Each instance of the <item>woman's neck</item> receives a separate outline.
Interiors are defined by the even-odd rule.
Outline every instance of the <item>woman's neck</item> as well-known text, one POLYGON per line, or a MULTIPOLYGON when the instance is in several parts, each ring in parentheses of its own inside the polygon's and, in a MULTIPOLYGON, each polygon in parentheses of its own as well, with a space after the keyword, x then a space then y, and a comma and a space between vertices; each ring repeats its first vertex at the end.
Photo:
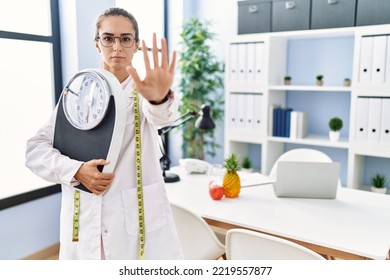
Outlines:
POLYGON ((129 73, 125 70, 127 69, 118 69, 106 67, 102 67, 106 70, 112 73, 118 80, 121 83, 125 81, 129 75, 129 73))

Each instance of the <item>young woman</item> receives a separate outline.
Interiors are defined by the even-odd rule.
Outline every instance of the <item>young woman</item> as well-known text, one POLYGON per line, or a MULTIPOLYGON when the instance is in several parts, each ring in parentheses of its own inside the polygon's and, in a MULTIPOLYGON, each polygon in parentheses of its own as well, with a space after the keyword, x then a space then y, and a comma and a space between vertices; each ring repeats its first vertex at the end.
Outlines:
POLYGON ((161 40, 161 58, 159 62, 156 35, 153 36, 153 66, 149 60, 145 43, 142 41, 142 49, 146 70, 146 76, 142 81, 132 65, 132 58, 140 46, 137 20, 130 14, 121 8, 112 8, 105 11, 97 20, 96 25, 95 44, 97 51, 101 53, 102 68, 113 73, 123 87, 127 102, 127 120, 126 131, 114 174, 100 172, 96 166, 110 164, 104 159, 95 159, 85 162, 81 162, 63 155, 52 146, 56 113, 55 109, 50 120, 27 142, 26 165, 37 175, 49 181, 62 184, 62 192, 60 244, 60 259, 140 259, 140 250, 135 162, 135 147, 133 102, 132 95, 135 88, 140 94, 139 106, 141 116, 143 195, 145 230, 145 242, 144 259, 182 259, 182 254, 163 180, 159 162, 160 154, 157 144, 157 126, 165 126, 176 120, 178 104, 170 88, 173 80, 176 56, 173 52, 171 64, 169 64, 166 40, 161 40), (75 186, 81 182, 91 193, 80 191, 79 229, 78 241, 72 241, 73 218, 75 206, 74 201, 75 186))

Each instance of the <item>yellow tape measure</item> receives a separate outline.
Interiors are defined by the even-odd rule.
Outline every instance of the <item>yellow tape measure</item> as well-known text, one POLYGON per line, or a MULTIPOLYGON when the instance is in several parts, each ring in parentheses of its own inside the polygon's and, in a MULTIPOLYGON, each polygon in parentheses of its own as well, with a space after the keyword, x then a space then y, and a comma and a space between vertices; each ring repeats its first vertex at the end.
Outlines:
POLYGON ((139 230, 139 250, 140 248, 139 255, 140 259, 144 259, 145 247, 145 234, 144 211, 143 200, 142 177, 142 172, 141 161, 142 157, 141 146, 141 135, 140 120, 139 103, 138 92, 134 89, 133 93, 134 111, 135 136, 136 154, 136 180, 137 190, 138 208, 139 230))
MULTIPOLYGON (((139 258, 144 260, 145 246, 145 234, 144 211, 143 200, 142 177, 142 171, 141 162, 142 158, 141 145, 141 136, 139 104, 138 92, 135 90, 133 91, 134 113, 135 134, 136 156, 136 178, 138 207, 139 239, 139 258)), ((80 191, 75 189, 74 196, 74 206, 73 221, 73 225, 72 242, 79 242, 79 226, 80 204, 80 191)))
POLYGON ((73 227, 72 240, 73 242, 77 242, 79 239, 79 223, 80 205, 80 190, 75 190, 74 195, 74 204, 73 223, 73 227))

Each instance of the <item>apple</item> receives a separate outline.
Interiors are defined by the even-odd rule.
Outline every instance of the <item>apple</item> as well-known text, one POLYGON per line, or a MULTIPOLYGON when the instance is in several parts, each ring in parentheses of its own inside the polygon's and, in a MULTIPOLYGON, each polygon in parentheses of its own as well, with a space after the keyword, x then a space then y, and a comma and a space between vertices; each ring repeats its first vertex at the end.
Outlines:
POLYGON ((220 200, 224 195, 224 190, 222 186, 217 184, 213 182, 210 182, 209 185, 209 193, 212 199, 215 200, 220 200))

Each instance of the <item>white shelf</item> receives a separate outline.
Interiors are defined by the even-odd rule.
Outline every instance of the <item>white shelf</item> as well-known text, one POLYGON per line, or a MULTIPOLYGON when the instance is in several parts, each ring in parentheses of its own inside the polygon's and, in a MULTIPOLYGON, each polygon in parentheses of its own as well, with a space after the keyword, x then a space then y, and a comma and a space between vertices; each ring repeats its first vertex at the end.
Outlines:
POLYGON ((263 133, 257 132, 253 132, 242 130, 236 129, 238 130, 230 129, 229 130, 225 136, 226 137, 231 141, 248 143, 257 144, 263 144, 266 139, 265 135, 263 133))
POLYGON ((231 83, 227 85, 229 87, 230 91, 230 92, 243 93, 262 93, 267 90, 265 86, 260 83, 246 82, 237 82, 235 83, 231 83))
POLYGON ((355 87, 354 88, 354 95, 362 97, 374 97, 372 96, 379 97, 389 97, 390 89, 390 84, 380 84, 378 85, 370 85, 372 86, 366 85, 359 85, 355 87))
POLYGON ((309 135, 308 137, 304 138, 299 138, 295 139, 284 137, 268 137, 268 140, 272 142, 288 143, 295 144, 318 146, 337 148, 348 149, 349 146, 348 139, 344 138, 339 138, 341 139, 337 142, 331 142, 328 137, 320 135, 309 135))
POLYGON ((379 144, 371 143, 355 142, 350 145, 350 148, 351 152, 357 155, 369 156, 378 157, 382 157, 386 158, 390 157, 390 144, 379 144))
POLYGON ((326 91, 333 92, 349 92, 351 91, 351 87, 337 86, 316 86, 296 85, 270 85, 272 86, 268 86, 269 90, 286 91, 315 91, 322 92, 326 91))

